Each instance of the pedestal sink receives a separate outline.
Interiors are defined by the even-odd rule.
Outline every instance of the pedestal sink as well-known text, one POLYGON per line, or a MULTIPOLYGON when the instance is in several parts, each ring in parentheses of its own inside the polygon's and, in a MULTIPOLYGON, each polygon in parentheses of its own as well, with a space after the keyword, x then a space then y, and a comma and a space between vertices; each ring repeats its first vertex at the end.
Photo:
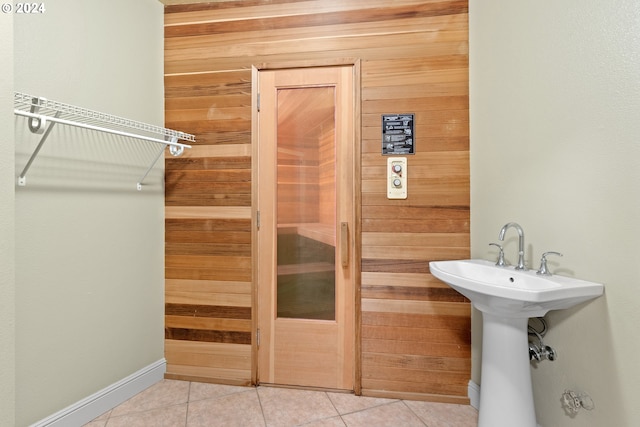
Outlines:
POLYGON ((529 317, 543 317, 548 311, 567 308, 602 295, 604 285, 563 276, 541 276, 530 270, 516 270, 512 267, 500 267, 489 261, 479 260, 430 261, 430 273, 468 298, 483 315, 483 341, 481 394, 478 427, 537 427, 536 421, 529 361, 527 326, 529 317))

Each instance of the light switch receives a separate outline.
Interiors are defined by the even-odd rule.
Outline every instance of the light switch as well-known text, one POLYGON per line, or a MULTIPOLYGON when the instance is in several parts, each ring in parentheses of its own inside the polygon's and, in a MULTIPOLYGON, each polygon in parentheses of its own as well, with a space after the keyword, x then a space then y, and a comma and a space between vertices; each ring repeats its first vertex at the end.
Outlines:
POLYGON ((388 199, 407 199, 407 157, 389 157, 387 160, 387 195, 388 199))

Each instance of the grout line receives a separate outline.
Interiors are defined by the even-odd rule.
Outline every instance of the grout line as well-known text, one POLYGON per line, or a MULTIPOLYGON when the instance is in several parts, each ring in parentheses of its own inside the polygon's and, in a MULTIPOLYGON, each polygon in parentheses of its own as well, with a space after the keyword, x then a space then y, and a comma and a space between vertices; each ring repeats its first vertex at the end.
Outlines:
POLYGON ((189 412, 191 400, 191 391, 192 383, 190 380, 187 392, 187 396, 185 416, 185 422, 184 426, 186 427, 188 426, 189 412))
POLYGON ((188 409, 188 402, 183 402, 181 403, 177 403, 166 405, 151 408, 143 410, 138 410, 120 415, 114 417, 110 416, 107 421, 120 419, 126 417, 135 416, 139 414, 142 414, 160 410, 166 408, 175 407, 183 405, 187 405, 187 411, 188 409))
MULTIPOLYGON (((328 392, 323 392, 325 393, 325 395, 333 407, 341 421, 344 426, 346 427, 347 425, 345 421, 342 417, 342 415, 338 409, 335 405, 333 401, 330 397, 328 392)), ((333 416, 332 416, 324 419, 333 418, 333 416)))
POLYGON ((335 405, 327 392, 324 392, 325 395, 335 410, 338 415, 341 415, 340 412, 335 405))
POLYGON ((394 400, 394 401, 382 403, 378 405, 361 409, 351 412, 348 414, 353 414, 358 413, 365 412, 372 409, 382 407, 391 405, 398 402, 402 402, 402 400, 394 400))
POLYGON ((261 411, 263 418, 263 422, 265 427, 268 427, 267 424, 266 418, 264 412, 264 408, 261 400, 260 395, 258 391, 259 386, 258 384, 255 388, 255 392, 258 398, 258 403, 259 401, 261 411))
POLYGON ((408 406, 404 400, 401 400, 401 401, 407 409, 419 419, 421 423, 427 427, 430 427, 426 423, 418 414, 413 411, 409 405, 408 406))

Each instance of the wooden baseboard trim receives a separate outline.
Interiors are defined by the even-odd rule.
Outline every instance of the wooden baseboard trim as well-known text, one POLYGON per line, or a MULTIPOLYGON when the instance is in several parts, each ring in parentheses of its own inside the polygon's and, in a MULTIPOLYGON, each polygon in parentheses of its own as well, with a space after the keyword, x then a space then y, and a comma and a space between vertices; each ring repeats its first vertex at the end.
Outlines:
POLYGON ((130 398, 163 379, 166 368, 166 361, 164 358, 151 364, 113 384, 34 424, 30 427, 55 427, 78 426, 83 425, 122 403, 130 398))
POLYGON ((386 390, 372 390, 362 388, 362 396, 392 399, 412 400, 421 401, 425 401, 443 403, 448 403, 468 405, 470 404, 470 399, 464 396, 444 395, 420 393, 390 391, 386 390))
POLYGON ((170 373, 165 373, 164 378, 168 379, 206 383, 218 384, 222 385, 241 386, 252 387, 251 381, 247 380, 239 379, 237 380, 225 378, 216 378, 201 376, 170 373))

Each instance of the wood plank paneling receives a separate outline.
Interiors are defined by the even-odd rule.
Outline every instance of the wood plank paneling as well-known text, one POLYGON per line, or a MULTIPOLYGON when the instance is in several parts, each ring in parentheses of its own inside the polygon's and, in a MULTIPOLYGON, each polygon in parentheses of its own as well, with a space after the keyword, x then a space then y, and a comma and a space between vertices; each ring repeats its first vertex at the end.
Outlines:
POLYGON ((197 381, 210 381, 214 378, 217 383, 244 385, 249 385, 251 381, 250 361, 251 357, 251 345, 211 342, 204 342, 166 339, 165 344, 165 356, 168 361, 166 378, 187 379, 197 381))
POLYGON ((359 375, 363 394, 465 402, 470 371, 470 302, 430 275, 428 261, 469 257, 469 221, 468 6, 464 0, 246 0, 166 6, 165 11, 165 93, 166 125, 196 134, 197 143, 180 158, 166 157, 166 315, 168 376, 231 383, 246 384, 252 381, 251 328, 253 323, 251 232, 251 150, 251 66, 261 64, 313 64, 350 58, 360 59, 361 165, 361 283, 358 290, 360 367, 359 375), (381 114, 415 113, 416 154, 408 157, 409 179, 407 200, 386 199, 386 158, 381 155, 381 114))

